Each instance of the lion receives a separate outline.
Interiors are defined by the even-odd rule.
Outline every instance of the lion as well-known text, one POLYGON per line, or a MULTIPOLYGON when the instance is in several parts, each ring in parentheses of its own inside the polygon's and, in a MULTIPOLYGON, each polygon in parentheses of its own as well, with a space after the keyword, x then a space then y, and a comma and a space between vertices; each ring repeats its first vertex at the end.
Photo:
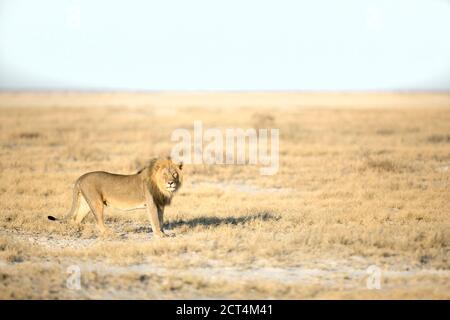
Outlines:
MULTIPOLYGON (((104 223, 103 211, 105 206, 123 210, 132 210, 145 208, 148 212, 153 233, 158 237, 165 237, 170 236, 163 229, 163 222, 164 208, 171 203, 172 198, 181 186, 183 177, 182 171, 183 163, 175 164, 170 158, 155 158, 151 160, 148 166, 131 175, 121 175, 100 171, 90 172, 83 175, 76 180, 73 191, 73 203, 67 218, 79 225, 90 211, 96 218, 97 226, 102 234, 108 231, 104 223)), ((51 220, 59 220, 52 216, 47 217, 51 220)))

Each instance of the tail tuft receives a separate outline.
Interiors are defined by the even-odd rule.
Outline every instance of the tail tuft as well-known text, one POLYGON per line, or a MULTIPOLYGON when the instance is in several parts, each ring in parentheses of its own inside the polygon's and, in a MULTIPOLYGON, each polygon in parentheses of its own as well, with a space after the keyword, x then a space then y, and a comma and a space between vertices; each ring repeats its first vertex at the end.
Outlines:
POLYGON ((53 216, 48 216, 48 219, 52 221, 56 221, 58 219, 53 216))

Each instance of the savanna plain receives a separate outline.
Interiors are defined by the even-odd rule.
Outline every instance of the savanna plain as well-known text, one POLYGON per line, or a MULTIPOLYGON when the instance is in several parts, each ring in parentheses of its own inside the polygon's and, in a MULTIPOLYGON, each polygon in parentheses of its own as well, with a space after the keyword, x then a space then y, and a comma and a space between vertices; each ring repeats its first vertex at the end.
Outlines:
POLYGON ((0 94, 0 298, 5 299, 202 299, 206 298, 221 299, 450 299, 450 94, 398 93, 374 94, 222 93, 37 93, 4 92, 0 94), (276 128, 280 130, 279 170, 275 175, 265 176, 260 174, 258 165, 227 165, 185 164, 183 185, 165 214, 165 228, 177 236, 163 239, 153 237, 146 211, 123 212, 106 208, 106 224, 114 232, 103 236, 98 233, 92 214, 80 225, 47 220, 48 215, 62 217, 71 209, 73 181, 86 172, 100 170, 124 174, 136 173, 151 157, 169 155, 174 143, 170 134, 179 127, 193 131, 194 120, 201 120, 204 128, 276 128), (79 275, 80 286, 73 286, 73 277, 79 275), (379 281, 379 286, 369 285, 379 281))

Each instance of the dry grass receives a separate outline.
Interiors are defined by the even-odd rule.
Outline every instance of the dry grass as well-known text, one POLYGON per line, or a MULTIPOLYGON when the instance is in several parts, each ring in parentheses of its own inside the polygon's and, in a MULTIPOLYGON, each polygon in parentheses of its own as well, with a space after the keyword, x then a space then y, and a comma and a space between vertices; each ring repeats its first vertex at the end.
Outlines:
POLYGON ((450 95, 321 95, 269 94, 145 95, 7 94, 0 94, 0 290, 2 298, 377 298, 450 298, 450 139, 450 95), (107 225, 117 232, 115 236, 99 239, 92 217, 80 226, 48 222, 47 215, 63 215, 70 208, 72 183, 80 175, 93 169, 132 174, 152 156, 169 154, 172 144, 170 134, 176 128, 192 128, 194 120, 202 120, 205 127, 280 128, 280 169, 276 176, 261 176, 257 166, 185 165, 185 184, 166 214, 167 228, 178 234, 174 239, 153 239, 145 212, 106 211, 107 225), (367 290, 365 284, 367 267, 373 263, 383 270, 382 290, 367 290), (74 264, 82 267, 82 291, 66 289, 66 267, 74 264))

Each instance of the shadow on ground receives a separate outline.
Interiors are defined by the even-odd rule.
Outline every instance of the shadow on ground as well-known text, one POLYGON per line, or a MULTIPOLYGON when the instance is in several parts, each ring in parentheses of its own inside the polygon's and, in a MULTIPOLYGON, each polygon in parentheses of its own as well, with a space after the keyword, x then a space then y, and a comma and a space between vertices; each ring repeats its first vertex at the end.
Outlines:
MULTIPOLYGON (((168 229, 171 229, 183 226, 188 226, 186 227, 193 228, 199 226, 210 226, 217 227, 223 225, 244 225, 253 221, 259 220, 260 221, 276 221, 280 219, 280 217, 271 213, 267 212, 261 212, 259 213, 237 217, 232 216, 224 217, 202 216, 187 220, 176 220, 165 224, 164 227, 168 229)), ((151 229, 151 227, 139 227, 134 231, 138 233, 143 232, 149 232, 151 229)))
POLYGON ((245 224, 256 220, 265 221, 278 220, 281 218, 268 212, 262 212, 260 213, 237 217, 230 216, 226 217, 222 217, 204 216, 198 217, 188 220, 179 220, 168 223, 167 226, 169 228, 174 228, 182 226, 187 226, 192 228, 200 225, 203 226, 217 226, 230 224, 234 225, 245 224))

